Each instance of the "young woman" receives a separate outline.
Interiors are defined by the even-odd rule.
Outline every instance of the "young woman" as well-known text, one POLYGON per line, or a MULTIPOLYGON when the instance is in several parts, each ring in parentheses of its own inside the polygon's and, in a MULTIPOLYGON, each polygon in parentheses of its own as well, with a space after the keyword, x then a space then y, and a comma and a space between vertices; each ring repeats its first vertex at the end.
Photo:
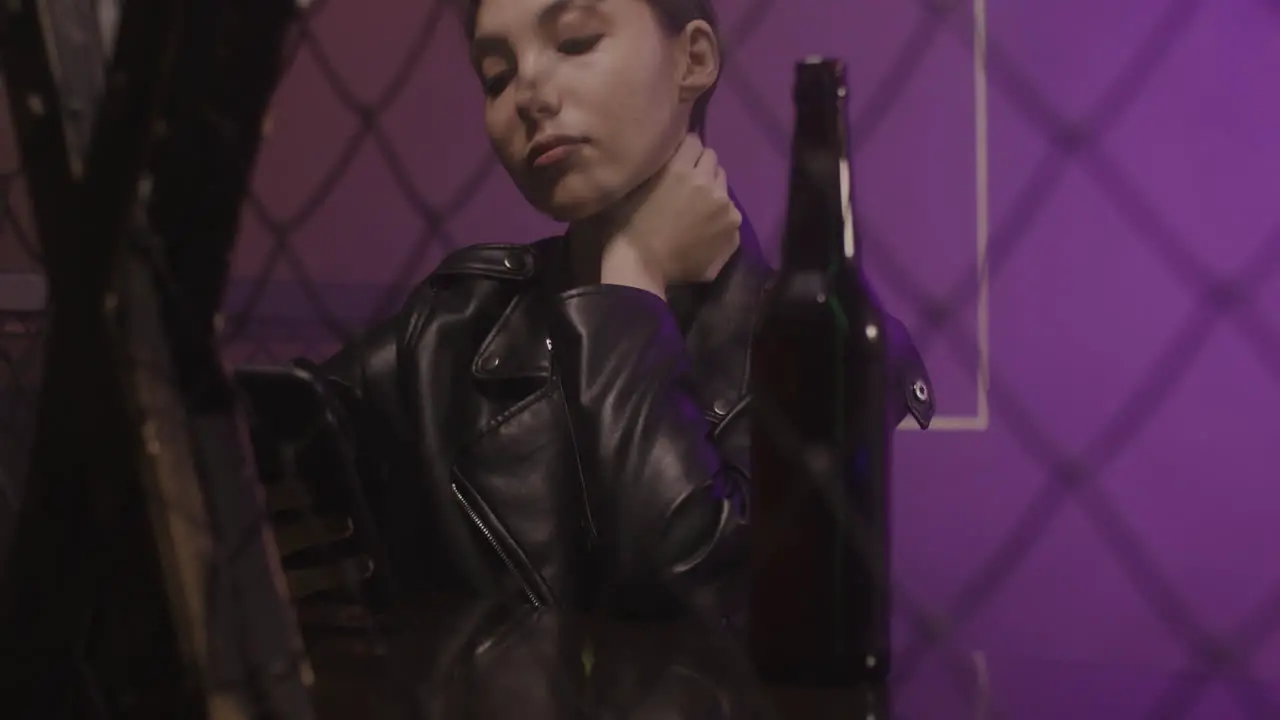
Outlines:
MULTIPOLYGON (((528 244, 475 245, 449 255, 395 316, 326 363, 322 369, 351 407, 362 452, 379 460, 380 471, 366 480, 395 586, 409 593, 507 594, 533 605, 593 606, 640 612, 696 607, 723 618, 739 610, 749 457, 747 364, 756 310, 772 274, 731 196, 724 170, 699 137, 722 63, 711 0, 472 0, 466 10, 473 65, 485 95, 485 124, 495 152, 529 203, 568 227, 564 235, 528 244)), ((933 411, 928 394, 911 391, 927 378, 915 348, 895 320, 893 329, 895 425, 910 411, 924 425, 933 411)))

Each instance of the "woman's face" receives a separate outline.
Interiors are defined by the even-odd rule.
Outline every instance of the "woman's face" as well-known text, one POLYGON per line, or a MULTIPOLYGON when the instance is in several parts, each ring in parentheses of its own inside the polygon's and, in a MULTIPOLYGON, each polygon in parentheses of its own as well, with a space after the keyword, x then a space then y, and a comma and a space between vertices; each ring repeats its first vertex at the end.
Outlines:
POLYGON ((661 168, 685 134, 689 118, 689 103, 681 96, 679 43, 667 34, 645 0, 484 0, 479 7, 472 53, 486 96, 486 125, 494 150, 522 193, 539 210, 562 222, 590 217, 636 188, 661 168))

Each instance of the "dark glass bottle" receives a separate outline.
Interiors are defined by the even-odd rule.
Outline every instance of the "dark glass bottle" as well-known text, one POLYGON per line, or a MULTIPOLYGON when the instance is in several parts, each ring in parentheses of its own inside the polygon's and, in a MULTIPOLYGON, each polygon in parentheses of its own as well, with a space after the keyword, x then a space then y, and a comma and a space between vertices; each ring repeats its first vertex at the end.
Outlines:
POLYGON ((860 717, 884 717, 889 642, 888 507, 889 432, 886 407, 887 366, 882 312, 864 278, 852 204, 852 184, 847 133, 847 90, 844 67, 840 61, 817 58, 798 63, 795 78, 795 119, 787 216, 780 273, 763 309, 753 348, 751 380, 754 396, 752 447, 753 499, 751 505, 752 541, 750 648, 762 680, 776 684, 858 690, 860 717))

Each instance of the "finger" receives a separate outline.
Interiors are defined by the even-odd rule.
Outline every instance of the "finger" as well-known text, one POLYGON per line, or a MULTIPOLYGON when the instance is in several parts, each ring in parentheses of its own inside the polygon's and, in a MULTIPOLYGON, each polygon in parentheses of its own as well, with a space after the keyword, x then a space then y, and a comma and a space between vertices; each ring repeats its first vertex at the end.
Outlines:
POLYGON ((685 169, 695 168, 704 152, 704 147, 699 137, 694 134, 687 134, 677 149, 671 163, 673 166, 685 169))
POLYGON ((717 193, 727 197, 728 193, 727 174, 723 167, 717 165, 713 185, 717 193))
POLYGON ((647 185, 654 189, 675 171, 690 169, 695 165, 702 148, 700 142, 694 144, 690 142, 690 138, 697 138, 693 135, 686 135, 684 139, 676 146, 671 155, 655 174, 646 181, 647 185))
POLYGON ((695 176, 707 183, 712 184, 715 182, 718 171, 720 167, 718 156, 714 149, 708 147, 704 149, 694 169, 695 176))

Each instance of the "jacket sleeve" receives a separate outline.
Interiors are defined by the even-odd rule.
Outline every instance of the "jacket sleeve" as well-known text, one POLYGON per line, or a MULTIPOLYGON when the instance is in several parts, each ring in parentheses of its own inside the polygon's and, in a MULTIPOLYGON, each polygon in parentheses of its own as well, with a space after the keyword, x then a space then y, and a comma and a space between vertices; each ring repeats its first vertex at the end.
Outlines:
POLYGON ((427 318, 432 309, 431 288, 425 284, 408 299, 400 311, 341 348, 336 354, 311 369, 339 401, 344 415, 347 438, 354 451, 361 490, 373 522, 373 532, 388 567, 375 571, 385 592, 420 594, 433 590, 430 580, 448 576, 451 569, 437 554, 421 553, 421 548, 438 546, 432 525, 421 521, 433 501, 422 489, 424 484, 404 481, 424 472, 414 439, 411 408, 405 403, 404 380, 401 364, 407 326, 427 318))
MULTIPOLYGON (((745 399, 715 426, 707 419, 693 393, 690 363, 677 322, 662 298, 641 290, 619 285, 597 285, 560 294, 553 305, 550 329, 556 361, 588 482, 588 495, 598 545, 612 573, 601 578, 606 585, 606 602, 630 608, 684 601, 721 619, 741 613, 744 594, 746 507, 750 447, 745 399)), ((887 421, 892 429, 909 415, 926 428, 933 414, 933 400, 923 362, 903 324, 889 317, 890 388, 887 421)))
POLYGON ((586 477, 597 552, 607 573, 599 578, 605 604, 639 613, 690 601, 701 610, 722 617, 732 613, 734 578, 745 565, 744 527, 745 457, 731 463, 712 437, 712 424, 705 418, 692 393, 691 367, 677 322, 662 299, 646 291, 620 285, 596 285, 557 295, 551 310, 550 339, 586 477))
POLYGON ((380 323, 345 345, 334 355, 320 363, 313 371, 328 382, 354 420, 378 420, 393 425, 400 424, 399 419, 402 415, 397 393, 399 332, 402 322, 399 314, 380 323))

